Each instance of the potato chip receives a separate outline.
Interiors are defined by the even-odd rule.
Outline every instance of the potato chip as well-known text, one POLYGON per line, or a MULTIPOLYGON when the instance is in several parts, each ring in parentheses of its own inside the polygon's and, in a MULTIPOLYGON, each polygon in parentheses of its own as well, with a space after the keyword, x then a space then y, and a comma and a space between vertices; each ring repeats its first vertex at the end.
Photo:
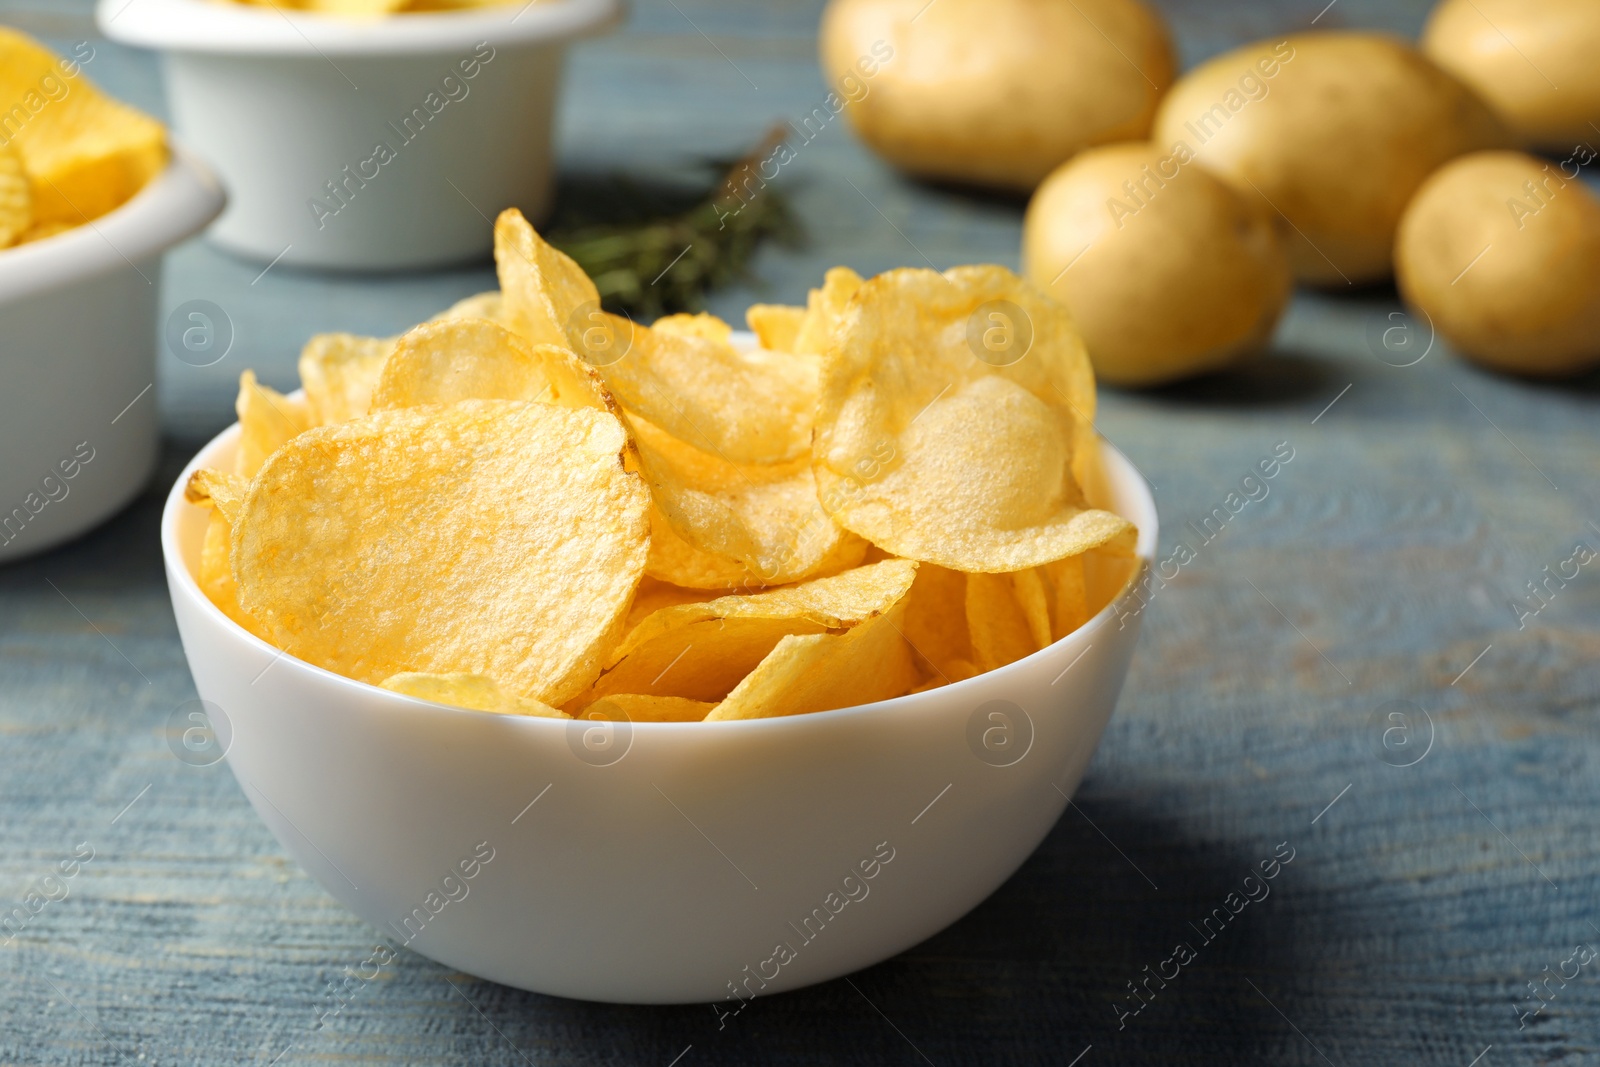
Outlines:
POLYGON ((596 310, 591 316, 599 325, 573 333, 573 349, 595 367, 625 410, 636 413, 681 441, 735 464, 778 464, 805 457, 810 447, 812 412, 817 394, 818 360, 759 350, 741 351, 728 341, 713 340, 699 334, 639 326, 617 316, 596 310), (603 334, 605 351, 624 350, 619 358, 597 354, 589 337, 603 334))
POLYGON ((847 267, 836 267, 826 271, 823 287, 809 291, 806 310, 790 349, 795 352, 820 354, 825 353, 843 321, 850 302, 863 284, 863 279, 847 267))
POLYGON ((762 584, 757 576, 740 562, 696 548, 681 538, 657 506, 652 505, 649 518, 650 546, 645 572, 649 577, 678 586, 698 590, 725 590, 758 587, 762 584))
POLYGON ((566 713, 536 700, 505 692, 493 678, 484 675, 464 673, 437 674, 418 672, 404 672, 391 676, 380 683, 383 688, 422 700, 468 709, 503 714, 561 718, 570 718, 566 713))
POLYGON ((499 290, 492 290, 464 298, 433 317, 430 322, 440 322, 466 318, 480 318, 506 325, 504 303, 503 297, 499 290))
POLYGON ((1013 593, 1028 625, 1029 632, 1036 650, 1045 648, 1052 643, 1051 597, 1039 568, 1032 568, 1010 574, 1013 586, 1013 593))
POLYGON ((917 659, 921 673, 950 681, 959 680, 952 676, 952 665, 955 660, 970 661, 972 657, 971 643, 966 620, 966 574, 925 562, 920 565, 908 597, 904 623, 904 635, 917 659))
POLYGON ((608 668, 587 695, 587 700, 616 693, 673 695, 708 701, 719 701, 759 664, 786 635, 841 631, 881 615, 903 599, 912 583, 917 565, 909 561, 892 560, 804 583, 749 595, 732 595, 707 602, 669 606, 652 613, 627 634, 608 659, 608 668))
POLYGON ((1012 575, 974 573, 967 576, 966 611, 975 665, 979 672, 986 672, 1020 659, 1040 649, 1026 612, 1017 597, 1012 575))
POLYGON ((291 398, 257 382, 253 371, 245 370, 241 376, 236 408, 241 430, 236 459, 236 472, 247 477, 253 476, 269 456, 291 438, 309 428, 310 418, 306 402, 301 398, 291 398))
POLYGON ((5 248, 22 239, 32 227, 34 220, 31 188, 20 153, 9 144, 0 144, 0 248, 5 248))
POLYGON ((629 633, 648 616, 661 609, 684 604, 700 603, 706 599, 705 590, 683 587, 656 579, 647 574, 638 587, 623 629, 624 634, 629 633))
POLYGON ((185 488, 185 499, 192 503, 212 506, 231 523, 237 521, 244 499, 249 487, 249 478, 238 474, 231 474, 212 468, 200 468, 193 472, 185 488))
POLYGON ((0 134, 20 155, 31 186, 32 214, 35 224, 60 221, 74 226, 98 218, 129 200, 167 165, 168 156, 163 125, 148 116, 102 95, 83 74, 80 63, 62 60, 24 34, 0 26, 0 99, 8 109, 0 134), (53 85, 64 91, 46 96, 44 90, 53 85))
POLYGON ((581 309, 599 309, 599 295, 594 285, 574 261, 544 241, 516 208, 508 208, 497 218, 494 229, 496 267, 503 296, 503 313, 506 324, 533 343, 572 347, 569 336, 573 318, 581 309))
POLYGON ((612 694, 589 705, 577 714, 577 718, 598 718, 613 722, 701 722, 716 704, 681 697, 638 694, 612 694))
POLYGON ((892 271, 866 282, 857 292, 826 359, 813 456, 823 505, 841 525, 898 555, 971 572, 1016 571, 1085 551, 1132 528, 1112 512, 1087 508, 1070 469, 1079 427, 1071 407, 1092 408, 1092 382, 1084 349, 1063 307, 1000 267, 961 267, 942 274, 917 268, 892 271), (1016 347, 996 354, 983 339, 996 313, 1006 320, 1016 347))
POLYGON ((74 229, 73 225, 60 221, 51 221, 33 225, 16 240, 17 245, 24 245, 50 238, 74 229))
POLYGON ((746 320, 748 327, 756 336, 761 348, 771 351, 784 352, 794 352, 796 339, 806 314, 806 309, 792 306, 757 304, 747 309, 746 320))
POLYGON ((237 598, 237 585, 231 569, 231 524, 220 505, 210 515, 202 545, 196 582, 208 598, 234 622, 251 634, 265 641, 271 640, 260 625, 239 606, 237 598))
POLYGON ((367 414, 384 363, 397 341, 392 338, 372 338, 344 333, 317 334, 302 348, 298 368, 313 425, 322 426, 337 424, 367 414))
POLYGON ((724 343, 731 343, 732 328, 725 322, 715 316, 705 313, 692 314, 680 313, 662 317, 652 324, 653 329, 685 336, 697 337, 710 341, 724 343))
POLYGON ((488 674, 509 691, 559 706, 591 683, 618 637, 648 551, 648 492, 640 479, 622 468, 627 436, 616 418, 604 412, 511 401, 469 400, 454 404, 383 412, 301 434, 274 453, 253 482, 234 532, 233 563, 241 607, 265 626, 279 647, 313 664, 371 684, 407 672, 488 674))
POLYGON ((918 680, 910 649, 900 633, 906 604, 903 597, 887 611, 841 634, 824 633, 784 637, 750 674, 706 717, 706 722, 790 715, 858 705, 898 696, 908 691, 918 680))
POLYGON ((627 420, 634 433, 642 472, 651 486, 653 500, 680 538, 697 549, 737 561, 762 584, 782 584, 859 562, 867 547, 865 541, 841 529, 818 503, 814 473, 807 459, 775 465, 737 465, 690 447, 636 416, 627 420))
POLYGON ((1051 632, 1053 639, 1058 640, 1082 626, 1091 617, 1084 567, 1085 554, 1070 557, 1047 564, 1041 569, 1045 575, 1051 601, 1051 632))
POLYGON ((542 401, 564 407, 590 407, 603 410, 615 408, 597 374, 568 350, 549 345, 533 346, 501 325, 481 318, 456 318, 422 324, 402 336, 384 362, 370 402, 370 410, 377 411, 428 404, 447 404, 466 399, 489 399, 542 401))

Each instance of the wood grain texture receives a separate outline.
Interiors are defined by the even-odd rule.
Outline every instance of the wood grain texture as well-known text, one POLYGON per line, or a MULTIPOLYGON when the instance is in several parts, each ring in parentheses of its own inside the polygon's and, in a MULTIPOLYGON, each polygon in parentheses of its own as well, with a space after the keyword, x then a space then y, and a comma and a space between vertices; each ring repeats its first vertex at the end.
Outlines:
MULTIPOLYGON (((711 1007, 625 1009, 538 997, 459 975, 407 953, 323 1028, 314 1025, 322 989, 370 953, 379 935, 344 911, 284 856, 224 768, 180 764, 162 738, 168 715, 194 695, 167 601, 155 536, 160 495, 202 439, 229 422, 236 374, 248 365, 287 388, 300 343, 315 330, 396 331, 493 282, 489 267, 382 279, 269 272, 193 243, 168 260, 163 302, 212 299, 231 315, 239 340, 221 364, 200 370, 164 355, 159 393, 169 437, 162 471, 144 497, 106 526, 65 549, 0 570, 0 900, 17 902, 80 843, 95 856, 0 954, 0 1064, 671 1064, 1071 1064, 1433 1064, 1586 1063, 1600 1061, 1600 962, 1587 966, 1519 1029, 1530 982, 1600 936, 1600 578, 1587 571, 1522 629, 1506 602, 1583 540, 1600 547, 1600 381, 1535 386, 1480 374, 1437 349, 1414 368, 1391 368, 1373 357, 1366 331, 1397 308, 1391 291, 1299 296, 1270 357, 1228 376, 1162 392, 1104 395, 1102 428, 1155 482, 1167 550, 1185 538, 1198 556, 1151 599, 1133 675, 1079 797, 1037 854, 990 900, 936 938, 851 979, 759 1002, 720 1030, 711 1007), (1270 491, 1205 545, 1189 531, 1280 441, 1295 449, 1270 491), (1281 842, 1296 851, 1271 888, 1207 944, 1194 929, 1281 842), (1408 700, 1432 723, 1433 747, 1414 767, 1383 762, 1381 705, 1408 700), (1197 956, 1136 1015, 1127 988, 1184 941, 1197 956)), ((815 1, 640 0, 627 29, 576 54, 563 107, 564 182, 618 170, 660 181, 754 141, 773 119, 804 113, 824 94, 814 61, 815 1)), ((805 250, 764 252, 757 266, 768 287, 719 293, 712 308, 733 317, 753 298, 795 301, 834 262, 868 272, 903 264, 1016 263, 1021 205, 905 182, 835 128, 804 147, 787 179, 813 236, 805 250)), ((1189 64, 1254 35, 1306 27, 1323 3, 1165 0, 1189 64)), ((0 0, 0 18, 65 42, 93 36, 86 0, 0 0)), ((151 59, 99 42, 88 74, 112 91, 159 111, 159 82, 151 59)), ((1418 30, 1422 0, 1338 0, 1317 24, 1418 30)), ((937 807, 915 829, 938 833, 937 807)))

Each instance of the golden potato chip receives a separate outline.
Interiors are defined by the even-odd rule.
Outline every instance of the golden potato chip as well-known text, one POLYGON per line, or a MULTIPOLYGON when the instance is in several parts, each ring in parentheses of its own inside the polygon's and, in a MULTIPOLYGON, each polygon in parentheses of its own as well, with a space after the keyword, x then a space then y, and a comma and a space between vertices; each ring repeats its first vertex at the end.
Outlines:
POLYGON ((586 706, 576 717, 581 718, 600 718, 608 721, 649 722, 695 722, 703 720, 716 704, 681 697, 638 694, 612 694, 586 706))
POLYGON ((784 637, 750 674, 706 716, 705 722, 790 715, 859 705, 902 695, 919 682, 911 653, 900 631, 906 604, 903 597, 887 611, 840 634, 826 633, 784 637))
POLYGON ((590 314, 596 325, 573 333, 573 349, 595 367, 625 410, 639 415, 681 441, 735 464, 776 464, 800 459, 809 451, 819 369, 818 360, 759 350, 741 351, 728 341, 710 339, 700 334, 640 326, 600 310, 590 314), (594 343, 584 338, 603 334, 606 353, 622 352, 621 356, 597 355, 594 343))
POLYGON ((164 129, 158 121, 101 94, 83 74, 80 63, 62 60, 24 34, 0 26, 0 99, 7 109, 0 135, 19 152, 31 186, 32 216, 36 224, 60 221, 74 226, 99 217, 126 202, 166 167, 168 158, 164 129))
POLYGON ((859 562, 868 544, 839 527, 822 508, 817 498, 815 476, 807 459, 772 465, 738 465, 693 448, 636 416, 627 419, 637 445, 641 472, 649 482, 656 505, 682 540, 700 550, 736 560, 762 584, 782 584, 859 562))
POLYGON ((396 343, 394 338, 373 338, 343 333, 317 334, 305 345, 299 358, 298 368, 313 425, 322 426, 337 424, 367 414, 383 365, 396 343))
POLYGON ((658 507, 652 505, 649 518, 650 544, 645 573, 650 577, 676 586, 704 591, 759 587, 763 584, 758 577, 740 562, 696 548, 678 536, 671 524, 658 507))
POLYGON ((1051 633, 1053 639, 1058 640, 1082 626, 1091 616, 1086 585, 1084 563, 1087 553, 1053 562, 1042 567, 1050 593, 1051 605, 1051 633))
POLYGON ((1092 382, 1084 349, 1064 309, 1024 281, 1000 267, 959 267, 944 274, 918 269, 893 270, 860 286, 825 362, 814 449, 820 499, 839 524, 898 555, 971 572, 1016 571, 1085 551, 1132 528, 1120 515, 1086 507, 1071 470, 1076 439, 1083 432, 1071 409, 1092 410, 1092 382), (996 315, 1006 322, 1012 348, 992 349, 996 315))
POLYGON ((958 680, 952 673, 954 661, 971 661, 972 653, 966 618, 966 574, 925 562, 920 565, 908 597, 904 623, 904 635, 918 661, 922 673, 950 681, 958 680))
POLYGON ((33 225, 20 236, 15 243, 19 245, 28 244, 59 235, 75 228, 70 224, 59 221, 51 221, 33 225))
POLYGON ((771 351, 784 352, 794 352, 796 339, 805 317, 806 309, 792 306, 757 304, 747 309, 746 320, 748 327, 756 336, 761 348, 771 351))
POLYGON ((843 321, 850 302, 863 284, 863 279, 847 267, 835 267, 826 272, 823 287, 810 291, 804 317, 798 328, 790 350, 795 352, 821 354, 826 352, 830 343, 843 321))
POLYGON ((430 322, 439 322, 465 318, 483 318, 506 326, 503 296, 499 290, 491 290, 464 298, 433 317, 430 322))
POLYGON ((0 248, 5 248, 22 239, 33 226, 32 193, 20 153, 8 143, 0 144, 0 248))
POLYGON ((404 672, 393 675, 379 684, 383 688, 429 702, 492 713, 560 718, 569 718, 566 713, 536 700, 505 692, 493 678, 481 674, 460 673, 438 674, 418 672, 404 672))
POLYGON ((503 326, 482 318, 458 318, 422 324, 400 337, 383 365, 369 405, 372 411, 480 399, 543 401, 565 407, 615 408, 596 373, 566 349, 548 345, 533 346, 503 326))
POLYGON ((219 506, 210 515, 202 546, 197 575, 197 583, 206 596, 235 623, 248 632, 265 641, 271 640, 260 625, 239 606, 237 598, 237 587, 231 568, 231 525, 223 508, 219 506))
POLYGON ((244 497, 249 487, 249 478, 238 474, 231 474, 212 468, 200 468, 193 472, 185 488, 185 499, 192 503, 212 506, 230 522, 237 521, 244 497))
POLYGON ((371 684, 406 672, 487 674, 511 692, 559 706, 591 683, 617 639, 648 552, 648 491, 621 463, 628 437, 616 418, 604 412, 511 401, 469 400, 450 405, 387 411, 301 434, 274 453, 253 482, 234 532, 233 563, 241 606, 271 633, 277 646, 313 664, 371 684))
POLYGON ((709 701, 721 700, 786 636, 844 630, 885 613, 904 598, 915 576, 916 563, 892 560, 808 582, 749 595, 731 595, 707 602, 671 606, 655 611, 630 631, 608 658, 608 668, 587 695, 588 699, 619 693, 674 695, 709 701))
POLYGON ((682 587, 647 575, 641 581, 629 610, 623 633, 629 633, 648 616, 661 609, 678 605, 699 603, 705 600, 705 590, 682 587))
POLYGON ((241 429, 236 459, 236 472, 247 477, 253 476, 269 456, 290 439, 309 428, 310 418, 306 402, 300 398, 291 398, 259 383, 252 371, 246 370, 241 375, 236 411, 241 429))
POLYGON ((686 336, 697 337, 714 342, 731 343, 732 326, 715 316, 705 313, 692 314, 680 313, 661 317, 652 325, 652 329, 686 336))
POLYGON ((584 308, 598 308, 600 298, 594 285, 575 262, 543 240, 516 208, 508 208, 497 218, 494 229, 496 267, 503 296, 503 313, 506 324, 533 343, 573 347, 568 337, 574 315, 584 308))
POLYGON ((1042 649, 1052 643, 1051 597, 1039 568, 1032 568, 1011 573, 1013 592, 1019 606, 1022 610, 1035 648, 1042 649))
POLYGON ((1018 599, 1012 574, 967 574, 966 611, 975 664, 979 672, 988 672, 1031 654, 1044 646, 1039 643, 1026 611, 1018 599))

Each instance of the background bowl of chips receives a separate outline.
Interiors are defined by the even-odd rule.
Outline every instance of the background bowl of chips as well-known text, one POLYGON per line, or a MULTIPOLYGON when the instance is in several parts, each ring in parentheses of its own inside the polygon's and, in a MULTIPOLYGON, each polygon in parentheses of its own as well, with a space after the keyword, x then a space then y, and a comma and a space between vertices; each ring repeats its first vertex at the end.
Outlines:
POLYGON ((203 0, 103 0, 96 13, 102 32, 119 43, 162 51, 165 83, 175 134, 213 161, 230 191, 230 207, 209 235, 219 246, 249 257, 317 268, 405 269, 467 261, 489 252, 494 213, 511 204, 536 217, 547 209, 553 182, 551 132, 566 48, 574 39, 609 28, 619 17, 619 0, 556 0, 359 19, 203 0))
MULTIPOLYGON (((204 596, 194 579, 208 514, 184 500, 190 473, 203 467, 232 469, 238 426, 210 442, 175 483, 162 519, 163 550, 177 623, 209 726, 196 732, 195 754, 227 759, 250 802, 286 849, 334 896, 393 940, 449 966, 524 989, 591 1000, 638 1003, 718 1001, 796 988, 872 965, 934 934, 984 899, 1028 857, 1060 816, 1095 750, 1126 675, 1139 630, 1132 582, 1088 623, 1047 648, 999 669, 926 692, 837 711, 727 722, 615 723, 491 714, 443 707, 342 677, 288 656, 237 626, 204 596)), ((1151 491, 1124 457, 1105 447, 1106 503, 1137 524, 1140 569, 1150 567, 1159 537, 1151 491)))
POLYGON ((124 204, 84 225, 0 253, 0 452, 7 460, 0 470, 0 560, 33 553, 75 536, 117 510, 137 493, 155 466, 159 439, 159 417, 155 393, 157 324, 162 256, 170 248, 198 232, 222 210, 226 196, 208 168, 192 156, 174 148, 167 168, 124 204))

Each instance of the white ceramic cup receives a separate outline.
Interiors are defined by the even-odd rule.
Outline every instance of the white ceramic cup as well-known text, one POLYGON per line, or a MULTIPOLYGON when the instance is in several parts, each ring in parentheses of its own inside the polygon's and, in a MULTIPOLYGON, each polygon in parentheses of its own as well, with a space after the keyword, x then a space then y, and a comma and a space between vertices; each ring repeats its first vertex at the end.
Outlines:
POLYGON ((44 550, 83 532, 120 508, 138 492, 155 466, 160 425, 155 387, 161 260, 166 250, 196 233, 218 214, 226 200, 215 177, 193 157, 175 149, 168 168, 125 204, 94 221, 41 241, 0 251, 0 456, 0 561, 44 550))
MULTIPOLYGON (((1076 632, 1022 661, 953 685, 870 705, 794 717, 729 722, 612 724, 496 715, 437 706, 348 679, 287 656, 239 628, 207 600, 193 579, 208 514, 183 500, 189 472, 201 466, 230 467, 238 437, 236 425, 209 443, 174 485, 162 519, 162 545, 178 627, 204 708, 178 709, 169 741, 185 762, 227 760, 253 806, 288 852, 334 896, 396 943, 465 972, 529 990, 591 1000, 637 1003, 713 1002, 796 988, 869 966, 916 944, 959 918, 1005 881, 1048 834, 1080 781, 1116 702, 1139 634, 1139 613, 1123 610, 1131 589, 1076 632)), ((1105 448, 1109 503, 1139 525, 1138 553, 1147 568, 1158 544, 1157 515, 1147 486, 1124 456, 1105 448)))
POLYGON ((163 51, 168 102, 177 135, 213 161, 230 191, 230 207, 209 235, 219 246, 250 258, 318 268, 381 270, 436 266, 483 257, 492 246, 492 218, 505 207, 517 206, 535 220, 546 213, 553 185, 552 127, 565 51, 573 39, 611 26, 619 16, 619 0, 549 0, 456 12, 421 13, 357 20, 204 0, 101 0, 96 13, 102 33, 120 43, 163 51))

